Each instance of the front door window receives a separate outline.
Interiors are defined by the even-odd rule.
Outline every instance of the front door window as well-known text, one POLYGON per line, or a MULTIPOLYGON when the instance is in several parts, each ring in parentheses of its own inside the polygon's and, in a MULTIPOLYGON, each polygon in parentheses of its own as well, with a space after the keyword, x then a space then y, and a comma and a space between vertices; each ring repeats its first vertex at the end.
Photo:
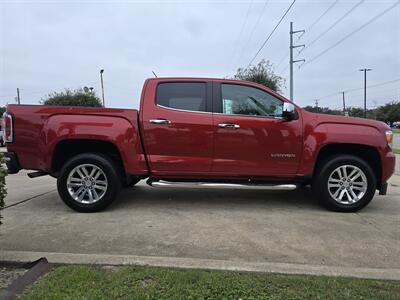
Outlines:
POLYGON ((222 102, 222 110, 223 114, 232 115, 260 116, 273 118, 282 116, 283 105, 283 101, 266 92, 256 88, 234 84, 221 84, 222 102))

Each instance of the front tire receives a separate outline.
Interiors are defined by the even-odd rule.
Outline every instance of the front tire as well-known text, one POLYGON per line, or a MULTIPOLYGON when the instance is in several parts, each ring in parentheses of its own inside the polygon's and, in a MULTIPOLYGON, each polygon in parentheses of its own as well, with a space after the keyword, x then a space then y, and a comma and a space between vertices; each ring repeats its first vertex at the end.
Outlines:
POLYGON ((108 157, 98 154, 87 153, 78 155, 72 158, 65 163, 61 170, 57 180, 57 186, 59 195, 66 205, 79 212, 95 212, 103 210, 114 201, 121 187, 121 180, 116 166, 108 157))
POLYGON ((355 212, 365 207, 373 199, 376 189, 376 177, 371 167, 363 160, 355 156, 349 155, 338 155, 329 158, 321 163, 314 176, 312 187, 319 200, 328 208, 334 211, 343 212, 355 212))

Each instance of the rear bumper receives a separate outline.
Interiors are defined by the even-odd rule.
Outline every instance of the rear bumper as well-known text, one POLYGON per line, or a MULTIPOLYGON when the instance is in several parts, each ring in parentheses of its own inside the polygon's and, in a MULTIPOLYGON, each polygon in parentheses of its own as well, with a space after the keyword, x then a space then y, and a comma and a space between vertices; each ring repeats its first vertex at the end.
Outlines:
POLYGON ((5 152, 4 155, 5 158, 4 159, 6 163, 9 175, 10 174, 14 174, 18 173, 21 169, 17 158, 16 153, 12 152, 5 152))

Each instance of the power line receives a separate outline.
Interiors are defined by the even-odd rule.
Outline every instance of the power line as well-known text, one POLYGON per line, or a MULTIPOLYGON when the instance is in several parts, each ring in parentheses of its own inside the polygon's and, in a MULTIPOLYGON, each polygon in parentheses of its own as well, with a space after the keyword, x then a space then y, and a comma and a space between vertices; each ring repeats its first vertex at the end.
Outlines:
POLYGON ((400 3, 400 1, 398 1, 377 15, 375 16, 358 28, 345 36, 337 42, 332 45, 324 50, 314 57, 306 62, 303 66, 307 65, 326 53, 340 44, 354 34, 358 32, 364 28, 368 25, 376 20, 391 10, 400 3))
POLYGON ((369 99, 372 101, 375 100, 379 100, 383 98, 389 98, 396 97, 400 96, 400 94, 398 93, 396 94, 387 95, 371 98, 373 99, 369 99))
POLYGON ((357 3, 348 11, 342 16, 337 20, 329 27, 324 31, 320 34, 313 40, 309 43, 307 45, 302 51, 303 51, 308 48, 320 39, 332 29, 336 26, 345 18, 359 6, 366 0, 362 0, 357 3))
POLYGON ((337 0, 331 4, 314 22, 307 28, 306 27, 305 33, 301 34, 298 38, 299 39, 303 37, 304 35, 305 34, 309 32, 327 13, 337 4, 339 0, 337 0))
MULTIPOLYGON (((301 34, 298 36, 298 40, 307 33, 331 10, 338 2, 340 0, 337 0, 331 4, 313 23, 301 34)), ((282 63, 284 61, 289 57, 290 53, 290 51, 288 51, 282 58, 278 63, 276 66, 276 69, 279 68, 279 67, 282 63)), ((302 50, 300 52, 304 50, 302 48, 302 50)), ((286 68, 285 69, 286 71, 286 68)))
MULTIPOLYGON (((399 81, 400 81, 400 77, 399 79, 397 79, 385 82, 372 85, 366 86, 369 88, 377 87, 380 86, 392 83, 399 81)), ((345 92, 350 92, 364 89, 362 88, 355 88, 353 89, 348 90, 345 92)))
POLYGON ((253 1, 254 0, 251 0, 248 7, 244 22, 243 23, 240 32, 238 36, 235 44, 236 46, 232 54, 232 59, 234 59, 236 55, 236 53, 238 49, 238 45, 243 34, 243 33, 245 26, 246 26, 250 11, 253 1))
MULTIPOLYGON (((367 86, 367 88, 372 88, 381 86, 393 83, 400 81, 400 78, 399 78, 397 79, 396 79, 388 81, 375 84, 367 86)), ((340 92, 336 92, 318 98, 318 99, 322 99, 329 98, 336 95, 340 94, 340 92)), ((365 87, 360 87, 362 88, 355 88, 342 91, 346 93, 347 93, 356 91, 365 89, 363 88, 365 87)))
POLYGON ((263 16, 265 9, 269 1, 270 0, 266 0, 263 6, 258 18, 255 23, 247 40, 244 44, 241 50, 241 52, 238 61, 239 62, 243 55, 244 50, 246 46, 247 45, 248 45, 251 40, 258 25, 260 21, 262 16, 263 16))
POLYGON ((250 61, 247 67, 247 68, 251 65, 254 60, 264 47, 271 37, 275 31, 281 23, 294 4, 296 1, 297 0, 293 0, 292 2, 283 15, 280 19, 279 21, 269 35, 263 43, 257 52, 254 56, 250 61))
POLYGON ((277 65, 276 64, 276 69, 281 65, 283 61, 284 61, 288 58, 290 54, 290 50, 282 57, 281 61, 280 59, 277 65))

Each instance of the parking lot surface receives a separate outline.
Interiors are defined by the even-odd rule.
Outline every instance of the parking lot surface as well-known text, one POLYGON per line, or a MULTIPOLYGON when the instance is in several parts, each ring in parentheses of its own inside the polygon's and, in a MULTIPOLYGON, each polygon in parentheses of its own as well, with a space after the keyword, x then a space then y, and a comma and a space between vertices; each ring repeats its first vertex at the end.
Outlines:
POLYGON ((8 195, 6 199, 7 208, 2 212, 4 224, 0 228, 0 254, 24 251, 81 254, 95 254, 126 255, 220 260, 238 262, 263 263, 267 262, 301 264, 316 266, 326 266, 400 269, 400 175, 393 176, 390 182, 388 195, 375 197, 368 207, 357 213, 335 213, 326 210, 317 203, 309 189, 286 192, 275 192, 247 190, 154 188, 147 186, 143 181, 133 188, 122 191, 117 201, 102 213, 83 214, 72 211, 60 200, 55 189, 55 179, 48 176, 30 180, 22 170, 19 174, 7 176, 8 195))

